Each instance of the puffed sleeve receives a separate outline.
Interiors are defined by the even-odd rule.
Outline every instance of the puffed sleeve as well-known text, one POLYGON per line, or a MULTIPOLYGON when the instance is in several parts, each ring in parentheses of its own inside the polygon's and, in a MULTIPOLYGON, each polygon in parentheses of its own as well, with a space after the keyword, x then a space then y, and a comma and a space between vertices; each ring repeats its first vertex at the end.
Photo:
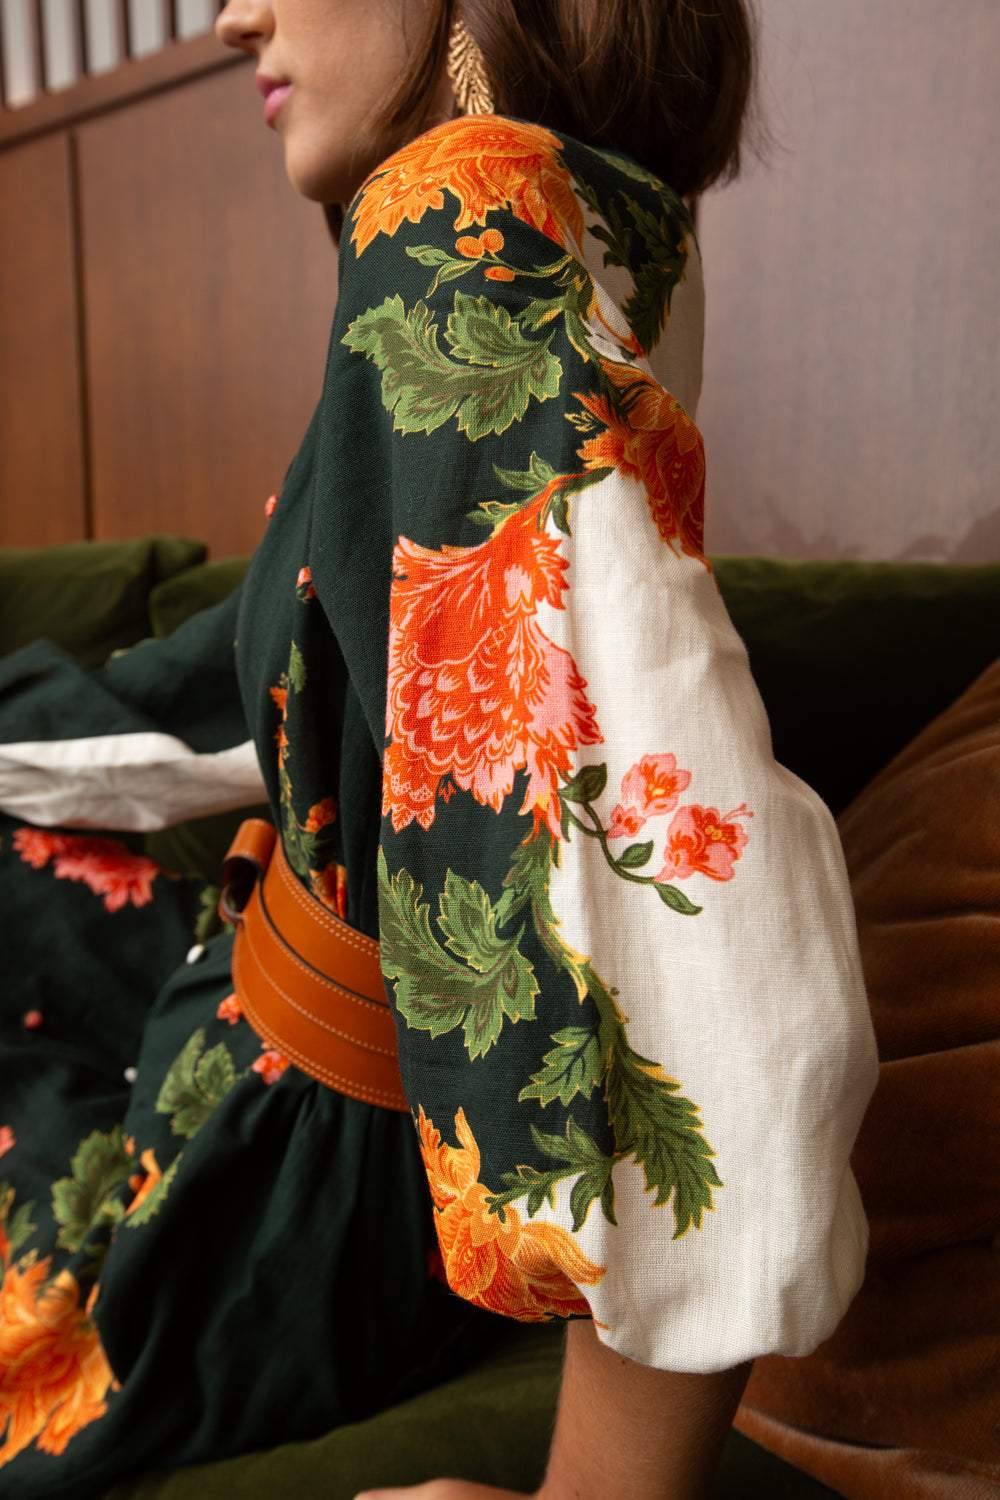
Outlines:
POLYGON ((847 875, 835 821, 819 794, 774 759, 767 715, 701 541, 705 469, 701 435, 676 393, 655 377, 649 355, 672 337, 670 290, 698 267, 696 238, 681 200, 634 165, 523 121, 485 116, 434 127, 372 173, 349 206, 341 244, 341 286, 327 373, 334 383, 328 430, 343 490, 344 567, 391 568, 383 597, 343 632, 382 674, 383 698, 368 698, 383 769, 378 898, 382 968, 396 1019, 404 1084, 422 1151, 446 1276, 454 1294, 515 1320, 592 1317, 603 1343, 646 1366, 705 1373, 770 1353, 806 1355, 833 1331, 862 1280, 869 1229, 848 1157, 879 1072, 847 875))
POLYGON ((191 617, 167 638, 146 640, 111 658, 103 667, 86 669, 49 641, 40 640, 0 660, 0 811, 41 826, 94 827, 127 831, 153 831, 186 819, 252 806, 264 801, 265 791, 254 745, 249 737, 236 674, 234 643, 242 585, 228 599, 191 617))

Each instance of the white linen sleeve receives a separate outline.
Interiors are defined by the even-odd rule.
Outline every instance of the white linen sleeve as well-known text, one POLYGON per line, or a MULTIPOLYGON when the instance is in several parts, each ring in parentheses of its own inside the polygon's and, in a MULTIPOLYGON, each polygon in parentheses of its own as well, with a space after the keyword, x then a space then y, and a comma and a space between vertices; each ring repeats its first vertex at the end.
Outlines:
MULTIPOLYGON (((575 501, 571 535, 559 538, 569 566, 563 607, 539 612, 543 630, 571 655, 586 684, 604 741, 585 756, 606 764, 606 788, 587 811, 570 802, 572 816, 612 831, 603 843, 571 825, 549 888, 564 938, 615 988, 631 1048, 660 1065, 695 1107, 720 1185, 710 1185, 711 1205, 675 1237, 676 1210, 655 1203, 634 1160, 618 1161, 613 1170, 617 1228, 592 1211, 574 1237, 581 1250, 607 1270, 585 1293, 604 1343, 642 1363, 678 1371, 714 1371, 769 1353, 801 1356, 813 1351, 835 1328, 863 1279, 869 1229, 849 1156, 878 1077, 878 1055, 860 961, 855 915, 839 833, 829 808, 812 788, 774 759, 769 723, 741 641, 705 559, 676 551, 659 537, 643 485, 616 470, 575 501), (642 875, 653 874, 701 909, 688 915, 614 869, 608 858, 646 840, 654 843, 642 875)), ((571 1227, 562 1202, 550 1218, 571 1227)))

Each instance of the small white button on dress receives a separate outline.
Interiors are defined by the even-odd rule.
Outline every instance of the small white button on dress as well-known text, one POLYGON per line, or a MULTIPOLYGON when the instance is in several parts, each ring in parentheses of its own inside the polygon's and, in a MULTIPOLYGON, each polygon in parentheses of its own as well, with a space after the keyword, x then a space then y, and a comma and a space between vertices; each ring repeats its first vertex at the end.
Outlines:
POLYGON ((134 1084, 138 1075, 136 1066, 129 1066, 124 1069, 124 1079, 130 1084, 134 1084))
POLYGON ((186 963, 190 965, 199 961, 205 950, 204 944, 196 943, 189 950, 186 956, 186 963))

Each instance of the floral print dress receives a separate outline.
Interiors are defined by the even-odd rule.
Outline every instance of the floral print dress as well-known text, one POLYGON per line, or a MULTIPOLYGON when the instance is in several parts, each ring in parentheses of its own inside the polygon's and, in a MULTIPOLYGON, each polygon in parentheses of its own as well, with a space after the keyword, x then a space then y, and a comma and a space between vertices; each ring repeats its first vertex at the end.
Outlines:
MULTIPOLYGON (((0 1471, 14 1496, 89 1494, 130 1468, 186 1463, 317 1433, 392 1399, 391 1370, 427 1383, 508 1322, 591 1317, 603 1342, 641 1364, 711 1372, 766 1353, 808 1354, 833 1331, 863 1279, 868 1227, 848 1158, 879 1070, 843 854, 830 809, 774 757, 766 714, 704 549, 705 451, 695 419, 701 380, 703 293, 697 235, 672 188, 624 156, 516 118, 483 115, 436 126, 382 162, 348 205, 341 243, 339 293, 320 401, 276 497, 241 596, 115 662, 103 727, 72 730, 85 751, 66 751, 67 716, 28 737, 1 720, 0 803, 11 826, 0 866, 40 909, 58 888, 146 924, 149 963, 122 1010, 138 1068, 126 1091, 90 1079, 42 1122, 52 1063, 0 1105, 4 1281, 0 1329, 0 1471), (136 861, 128 841, 156 821, 257 801, 261 780, 291 865, 314 896, 379 941, 410 1114, 342 1097, 256 1039, 231 989, 227 932, 181 963, 180 936, 201 895, 136 861), (89 821, 122 850, 123 886, 92 863, 112 851, 70 827, 89 821), (249 1362, 262 1373, 249 1402, 239 1375, 249 1362), (63 1162, 38 1137, 77 1144, 63 1162), (94 745, 129 739, 130 757, 94 745)), ((65 664, 27 673, 17 655, 14 726, 65 664)))

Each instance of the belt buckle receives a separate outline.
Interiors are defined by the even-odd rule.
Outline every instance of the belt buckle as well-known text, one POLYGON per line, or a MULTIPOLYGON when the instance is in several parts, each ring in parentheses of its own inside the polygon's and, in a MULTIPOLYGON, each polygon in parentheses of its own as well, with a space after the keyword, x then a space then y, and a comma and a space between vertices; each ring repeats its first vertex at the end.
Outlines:
POLYGON ((273 825, 263 819, 251 818, 242 822, 231 844, 223 863, 223 877, 218 906, 220 917, 230 924, 238 924, 256 883, 265 874, 277 841, 277 832, 273 825))

